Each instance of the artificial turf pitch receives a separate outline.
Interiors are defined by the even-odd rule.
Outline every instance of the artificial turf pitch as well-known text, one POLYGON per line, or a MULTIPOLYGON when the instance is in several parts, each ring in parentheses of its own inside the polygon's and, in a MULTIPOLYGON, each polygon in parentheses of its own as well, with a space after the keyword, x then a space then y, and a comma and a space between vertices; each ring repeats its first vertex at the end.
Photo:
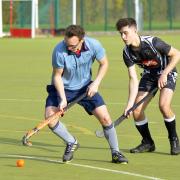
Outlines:
MULTIPOLYGON (((79 150, 75 153, 74 160, 69 164, 62 164, 61 159, 66 145, 59 139, 46 127, 37 135, 32 137, 33 147, 23 147, 20 140, 27 130, 31 129, 43 119, 45 99, 47 95, 45 88, 50 81, 51 75, 51 53, 54 47, 61 38, 18 39, 0 39, 0 118, 1 125, 0 128, 0 179, 9 180, 21 180, 37 179, 41 180, 58 179, 98 180, 123 179, 131 180, 148 179, 179 179, 180 173, 179 168, 180 156, 173 156, 169 155, 170 149, 166 131, 161 114, 158 109, 158 97, 154 98, 146 112, 149 122, 150 129, 156 145, 156 151, 152 153, 134 154, 129 154, 129 149, 139 144, 141 139, 134 126, 132 118, 126 120, 117 127, 120 148, 123 153, 129 160, 129 164, 125 165, 110 163, 111 159, 111 155, 106 140, 95 137, 94 130, 101 128, 99 124, 95 118, 86 114, 82 108, 77 105, 71 108, 66 114, 62 120, 73 135, 76 136, 81 146, 79 150), (21 168, 16 167, 16 159, 25 159, 25 166, 21 168)), ((122 59, 122 51, 123 45, 118 35, 97 37, 102 43, 106 49, 109 61, 109 70, 99 89, 105 100, 112 118, 114 120, 122 114, 127 98, 128 91, 127 86, 128 81, 127 70, 122 59)), ((172 105, 177 117, 177 131, 180 136, 180 105, 179 101, 180 97, 180 84, 177 80, 177 86, 172 105)), ((180 43, 177 35, 170 34, 159 36, 180 50, 180 43)), ((95 76, 97 69, 97 62, 93 67, 95 76)), ((142 71, 138 69, 139 74, 142 71)), ((178 68, 180 72, 180 64, 178 68)))

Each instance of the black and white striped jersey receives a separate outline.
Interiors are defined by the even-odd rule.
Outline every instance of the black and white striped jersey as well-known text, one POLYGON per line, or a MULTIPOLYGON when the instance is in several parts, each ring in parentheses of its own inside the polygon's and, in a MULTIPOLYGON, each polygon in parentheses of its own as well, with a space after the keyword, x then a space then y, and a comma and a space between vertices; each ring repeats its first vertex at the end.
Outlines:
MULTIPOLYGON (((161 73, 165 68, 169 62, 169 59, 168 54, 170 50, 171 46, 166 43, 159 38, 150 36, 140 36, 140 40, 141 42, 140 46, 137 50, 133 50, 131 46, 128 46, 126 45, 123 51, 123 58, 125 63, 127 67, 129 67, 135 64, 136 64, 145 70, 147 72, 155 74, 153 75, 161 74, 161 73)), ((176 69, 173 69, 173 72, 176 72, 176 69)))

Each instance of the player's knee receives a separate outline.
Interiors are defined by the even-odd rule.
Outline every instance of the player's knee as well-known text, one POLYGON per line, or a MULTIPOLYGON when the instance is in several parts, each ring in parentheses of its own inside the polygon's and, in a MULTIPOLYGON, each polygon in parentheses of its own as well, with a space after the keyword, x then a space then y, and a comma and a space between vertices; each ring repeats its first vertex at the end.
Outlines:
POLYGON ((169 105, 168 105, 164 103, 162 104, 161 102, 159 105, 159 108, 162 114, 166 114, 170 109, 169 105))
POLYGON ((141 109, 137 108, 138 109, 135 109, 133 113, 134 119, 139 119, 139 116, 140 118, 143 113, 141 109))
POLYGON ((104 126, 108 126, 112 124, 112 122, 110 118, 111 117, 102 117, 104 118, 100 119, 101 124, 104 126))
MULTIPOLYGON (((56 119, 54 119, 49 122, 48 127, 51 129, 57 124, 58 120, 58 118, 56 119)), ((45 119, 49 118, 51 116, 56 112, 53 111, 46 111, 45 114, 45 119)))
POLYGON ((58 120, 55 120, 51 121, 48 125, 49 128, 51 129, 55 127, 58 122, 58 120))

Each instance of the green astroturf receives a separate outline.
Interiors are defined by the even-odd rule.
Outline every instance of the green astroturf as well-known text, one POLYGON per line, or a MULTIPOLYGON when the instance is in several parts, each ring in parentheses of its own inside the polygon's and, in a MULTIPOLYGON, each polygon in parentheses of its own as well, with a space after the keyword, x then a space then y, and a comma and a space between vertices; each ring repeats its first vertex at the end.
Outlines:
MULTIPOLYGON (((61 38, 42 38, 37 39, 0 39, 0 139, 0 179, 9 180, 26 180, 35 179, 40 180, 63 179, 70 180, 74 179, 83 180, 115 180, 124 179, 129 180, 152 179, 152 177, 171 180, 179 179, 180 175, 180 156, 169 156, 170 149, 166 131, 161 114, 158 109, 158 97, 154 98, 146 112, 149 122, 150 129, 156 145, 156 150, 154 153, 130 154, 129 149, 137 145, 141 140, 139 135, 134 126, 132 118, 123 122, 117 129, 120 148, 129 161, 129 165, 111 164, 111 156, 107 142, 103 139, 96 138, 94 134, 95 130, 101 128, 99 124, 95 118, 87 115, 81 107, 75 106, 68 111, 62 120, 73 135, 76 136, 81 146, 75 154, 72 164, 67 164, 57 163, 57 160, 61 160, 65 147, 64 143, 53 134, 50 131, 47 127, 40 131, 38 135, 32 137, 33 147, 25 147, 21 145, 21 139, 27 130, 31 129, 36 126, 39 121, 43 119, 45 98, 47 94, 45 90, 46 85, 50 82, 51 74, 51 53, 54 47, 61 38), (25 165, 22 169, 15 166, 16 160, 25 155, 25 165)), ((106 36, 97 37, 102 43, 106 49, 109 61, 109 70, 101 85, 99 90, 106 102, 113 121, 122 114, 127 98, 128 91, 127 86, 128 81, 127 70, 122 59, 122 51, 123 45, 118 35, 116 36, 106 36)), ((177 117, 177 131, 180 136, 180 84, 177 80, 177 86, 172 105, 177 117)), ((180 49, 179 35, 168 34, 159 36, 175 47, 180 49)), ((94 71, 93 76, 96 74, 97 66, 96 62, 93 67, 94 71)), ((138 68, 138 73, 142 72, 138 68)), ((178 68, 180 72, 180 64, 178 68)))

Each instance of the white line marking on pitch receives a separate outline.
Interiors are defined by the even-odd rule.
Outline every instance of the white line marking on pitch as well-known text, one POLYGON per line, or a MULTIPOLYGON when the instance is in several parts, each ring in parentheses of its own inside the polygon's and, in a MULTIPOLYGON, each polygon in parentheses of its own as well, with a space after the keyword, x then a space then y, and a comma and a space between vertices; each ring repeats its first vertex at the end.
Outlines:
MULTIPOLYGON (((71 162, 66 164, 79 167, 89 168, 90 169, 94 169, 96 170, 109 172, 118 174, 122 174, 132 176, 134 176, 147 179, 156 180, 165 180, 160 178, 149 176, 148 176, 140 174, 133 173, 125 171, 113 170, 114 169, 103 168, 95 166, 86 165, 82 164, 72 163, 71 162)), ((1 154, 0 156, 3 157, 21 158, 28 159, 40 160, 42 161, 51 162, 64 164, 63 162, 59 160, 55 160, 44 158, 35 157, 31 156, 18 155, 8 154, 1 154)))
MULTIPOLYGON (((24 130, 12 130, 8 129, 10 130, 6 129, 0 129, 0 132, 6 132, 21 133, 26 133, 26 131, 24 130)), ((86 135, 95 136, 95 134, 87 129, 89 132, 87 132, 79 130, 79 132, 75 132, 73 133, 78 134, 82 135, 82 134, 86 135)), ((129 137, 134 138, 139 136, 137 136, 124 134, 118 133, 118 136, 129 137)), ((159 139, 167 139, 167 136, 153 136, 159 139)), ((41 134, 51 134, 51 131, 43 131, 42 129, 41 134)))

